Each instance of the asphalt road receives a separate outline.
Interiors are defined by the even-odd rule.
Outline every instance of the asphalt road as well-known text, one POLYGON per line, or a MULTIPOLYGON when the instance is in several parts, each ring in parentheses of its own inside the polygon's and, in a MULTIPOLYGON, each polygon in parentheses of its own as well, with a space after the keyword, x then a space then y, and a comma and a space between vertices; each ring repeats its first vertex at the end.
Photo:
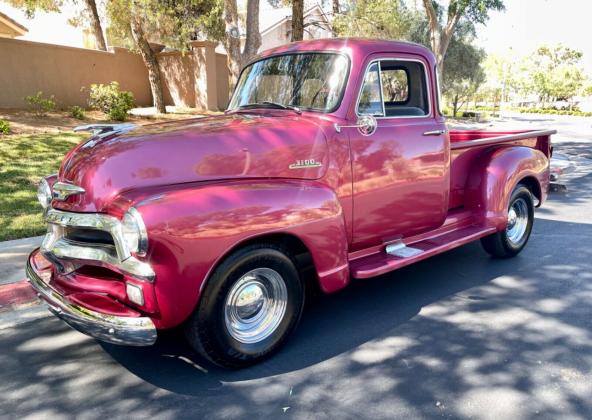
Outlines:
POLYGON ((571 176, 568 193, 553 193, 545 206, 538 210, 533 235, 525 251, 512 260, 491 260, 476 242, 378 279, 359 281, 339 294, 322 297, 309 305, 299 328, 290 342, 276 357, 256 367, 236 372, 221 371, 202 362, 173 334, 166 335, 153 348, 127 348, 102 344, 73 331, 54 318, 46 318, 0 331, 0 418, 37 418, 169 418, 174 417, 209 418, 444 418, 513 419, 536 417, 555 419, 592 418, 592 167, 585 165, 592 156, 592 120, 560 118, 541 122, 561 129, 556 148, 580 161, 585 169, 571 176))

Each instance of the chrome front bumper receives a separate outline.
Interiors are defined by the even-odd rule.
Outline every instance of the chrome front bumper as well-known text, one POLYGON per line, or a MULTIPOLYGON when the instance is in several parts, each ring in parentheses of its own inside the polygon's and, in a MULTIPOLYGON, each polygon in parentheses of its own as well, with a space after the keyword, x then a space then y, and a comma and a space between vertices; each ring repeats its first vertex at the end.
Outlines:
POLYGON ((134 346, 151 346, 156 341, 157 333, 155 326, 151 319, 147 317, 127 317, 110 315, 90 310, 70 302, 62 295, 50 286, 36 271, 28 260, 26 270, 27 278, 33 288, 42 299, 48 304, 50 311, 73 328, 83 333, 99 340, 115 344, 134 346))

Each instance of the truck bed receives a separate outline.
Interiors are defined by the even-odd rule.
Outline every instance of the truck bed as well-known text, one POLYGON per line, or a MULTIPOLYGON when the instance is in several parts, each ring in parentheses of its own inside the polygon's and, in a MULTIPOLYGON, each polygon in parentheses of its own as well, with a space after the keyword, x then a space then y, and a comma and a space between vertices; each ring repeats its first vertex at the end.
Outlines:
POLYGON ((449 209, 462 207, 464 202, 464 194, 467 177, 471 167, 481 154, 493 148, 519 145, 540 150, 548 157, 551 155, 550 135, 557 133, 555 130, 527 130, 505 131, 465 130, 449 130, 451 154, 451 171, 449 209))

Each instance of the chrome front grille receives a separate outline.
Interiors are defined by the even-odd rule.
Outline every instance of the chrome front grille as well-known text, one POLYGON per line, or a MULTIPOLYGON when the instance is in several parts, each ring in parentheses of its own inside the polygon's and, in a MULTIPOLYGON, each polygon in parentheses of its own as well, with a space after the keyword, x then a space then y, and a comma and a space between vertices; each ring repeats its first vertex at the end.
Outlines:
POLYGON ((112 235, 108 232, 94 229, 75 227, 66 227, 64 231, 64 237, 70 241, 85 244, 83 243, 115 246, 114 241, 112 235))
POLYGON ((149 264, 132 256, 123 239, 121 223, 117 218, 107 215, 95 213, 78 213, 66 212, 50 208, 45 214, 45 218, 48 223, 48 230, 41 247, 41 252, 63 269, 69 271, 76 269, 86 261, 107 265, 123 274, 129 274, 139 279, 149 281, 154 281, 154 272, 149 264))

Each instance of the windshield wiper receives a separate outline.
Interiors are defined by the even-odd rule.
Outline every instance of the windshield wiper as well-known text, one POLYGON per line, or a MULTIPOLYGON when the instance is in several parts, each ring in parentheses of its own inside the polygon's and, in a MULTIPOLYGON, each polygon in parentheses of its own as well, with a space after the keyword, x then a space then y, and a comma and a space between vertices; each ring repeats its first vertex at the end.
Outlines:
POLYGON ((302 112, 300 108, 292 105, 285 105, 280 103, 269 101, 261 101, 261 102, 245 104, 246 105, 242 105, 238 108, 256 107, 261 106, 269 106, 281 109, 287 109, 292 110, 298 113, 299 114, 303 113, 302 112))

